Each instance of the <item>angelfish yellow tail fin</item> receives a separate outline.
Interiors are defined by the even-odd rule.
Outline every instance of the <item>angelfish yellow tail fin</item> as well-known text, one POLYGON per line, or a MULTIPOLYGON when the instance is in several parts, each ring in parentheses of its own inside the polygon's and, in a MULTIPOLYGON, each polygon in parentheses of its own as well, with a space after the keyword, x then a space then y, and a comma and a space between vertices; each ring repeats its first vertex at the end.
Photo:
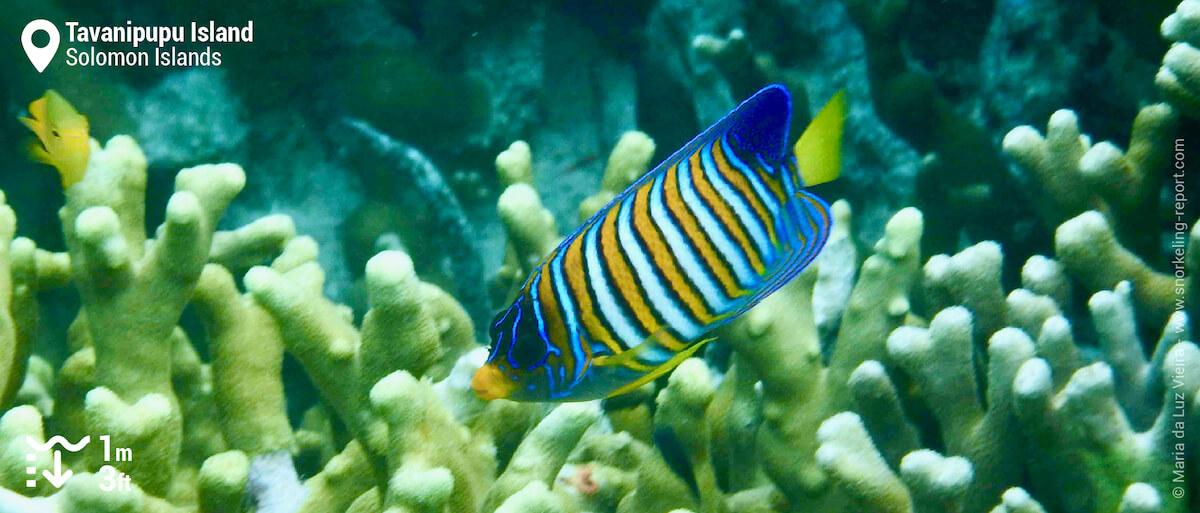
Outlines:
POLYGON ((845 89, 837 92, 814 118, 795 144, 793 149, 803 186, 817 185, 835 180, 841 173, 841 147, 847 106, 845 89))

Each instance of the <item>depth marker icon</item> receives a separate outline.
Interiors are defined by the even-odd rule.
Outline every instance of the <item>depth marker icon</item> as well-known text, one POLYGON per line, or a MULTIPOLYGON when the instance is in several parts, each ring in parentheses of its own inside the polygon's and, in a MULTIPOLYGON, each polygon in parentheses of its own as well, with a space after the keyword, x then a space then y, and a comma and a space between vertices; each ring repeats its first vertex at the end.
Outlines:
MULTIPOLYGON (((35 462, 37 453, 53 450, 54 471, 43 470, 42 474, 53 487, 60 488, 74 473, 69 469, 63 470, 61 453, 58 449, 54 449, 54 445, 61 445, 63 449, 69 452, 77 452, 83 449, 90 441, 90 436, 84 436, 77 444, 70 444, 63 436, 55 436, 43 444, 39 443, 32 437, 26 435, 26 440, 33 452, 27 453, 26 458, 28 462, 35 462)), ((35 478, 26 481, 26 487, 36 487, 36 466, 31 466, 26 469, 27 473, 35 476, 35 478)))

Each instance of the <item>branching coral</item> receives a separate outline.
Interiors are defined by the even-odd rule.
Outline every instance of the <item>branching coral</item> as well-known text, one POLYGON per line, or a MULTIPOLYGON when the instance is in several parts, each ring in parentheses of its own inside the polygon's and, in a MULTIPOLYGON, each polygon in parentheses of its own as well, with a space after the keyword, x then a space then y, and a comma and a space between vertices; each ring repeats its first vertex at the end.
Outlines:
MULTIPOLYGON (((80 315, 71 330, 73 343, 80 348, 64 368, 56 402, 43 410, 55 413, 48 431, 66 434, 73 441, 88 433, 104 434, 111 447, 132 449, 137 458, 112 459, 96 441, 81 460, 67 459, 79 471, 127 472, 138 486, 126 497, 140 503, 144 489, 147 507, 169 497, 181 501, 195 500, 195 487, 186 480, 196 470, 186 448, 204 446, 212 433, 205 433, 201 415, 184 421, 183 414, 201 411, 206 389, 211 386, 186 337, 175 325, 193 292, 201 270, 210 257, 210 242, 223 209, 244 184, 244 175, 237 165, 200 166, 181 171, 157 237, 148 239, 144 229, 145 158, 132 139, 117 136, 102 148, 94 143, 85 179, 69 188, 60 214, 70 254, 52 254, 35 248, 29 240, 17 239, 8 254, 17 257, 4 273, 15 285, 10 319, 17 319, 19 337, 29 337, 37 328, 37 318, 22 301, 30 301, 39 288, 73 283, 83 299, 80 315)), ((97 507, 117 507, 121 494, 111 494, 112 504, 101 506, 103 494, 86 500, 80 484, 72 484, 49 502, 68 512, 77 501, 96 501, 97 507)), ((237 247, 266 247, 257 235, 243 232, 240 241, 224 244, 230 254, 248 254, 237 247)), ((40 412, 16 409, 36 416, 25 424, 28 437, 44 441, 40 412)), ((6 383, 22 376, 17 372, 5 375, 6 383)), ((77 478, 79 483, 95 483, 97 478, 77 478)), ((39 485, 38 493, 50 492, 49 486, 39 485)), ((42 377, 42 388, 50 384, 42 377)))
POLYGON ((1055 229, 1055 254, 1073 277, 1083 282, 1090 293, 1112 288, 1125 279, 1131 282, 1139 319, 1152 326, 1165 322, 1188 286, 1183 277, 1183 254, 1190 241, 1186 239, 1187 225, 1182 206, 1185 198, 1182 172, 1164 173, 1170 157, 1182 142, 1174 136, 1179 111, 1194 116, 1194 89, 1195 53, 1196 20, 1200 9, 1195 1, 1185 0, 1162 24, 1163 35, 1176 42, 1165 58, 1156 80, 1168 102, 1142 107, 1133 122, 1128 149, 1124 151, 1109 141, 1093 144, 1091 138, 1080 131, 1076 115, 1070 110, 1058 110, 1050 118, 1044 137, 1029 125, 1015 128, 1004 137, 1003 149, 1036 183, 1038 196, 1034 201, 1045 224, 1055 229), (1170 198, 1175 211, 1174 238, 1168 249, 1163 246, 1159 231, 1148 229, 1147 214, 1157 212, 1161 198, 1170 198), (1174 260, 1174 278, 1155 269, 1161 261, 1174 260), (1170 195, 1163 195, 1164 184, 1170 185, 1170 195))
POLYGON ((746 367, 739 366, 737 372, 749 371, 762 381, 763 423, 758 434, 758 453, 765 471, 797 507, 814 498, 825 496, 828 490, 828 475, 814 463, 817 425, 829 415, 849 406, 852 400, 846 384, 849 374, 863 361, 883 355, 887 335, 902 322, 909 311, 908 290, 917 278, 922 221, 920 213, 914 209, 907 209, 897 214, 888 224, 887 235, 876 245, 876 252, 863 263, 858 282, 849 297, 835 349, 828 367, 821 364, 820 342, 810 307, 815 274, 810 271, 765 300, 731 328, 728 340, 746 367))
MULTIPOLYGON (((529 273, 561 240, 553 214, 543 206, 537 190, 533 187, 532 154, 529 145, 523 141, 516 141, 496 157, 495 164, 499 179, 506 188, 500 196, 497 207, 499 217, 509 239, 505 261, 491 282, 492 299, 497 304, 509 299, 516 288, 520 286, 529 273)), ((579 205, 580 219, 587 219, 647 171, 655 151, 655 143, 643 132, 632 131, 623 134, 609 155, 600 190, 579 205)))
POLYGON ((1053 226, 1086 210, 1097 209, 1106 213, 1111 219, 1120 221, 1126 236, 1144 235, 1145 231, 1136 229, 1149 202, 1157 202, 1157 195, 1162 184, 1161 175, 1156 172, 1166 162, 1171 146, 1170 142, 1175 126, 1175 112, 1164 103, 1143 107, 1135 120, 1128 152, 1123 152, 1113 143, 1105 141, 1093 145, 1090 138, 1080 133, 1076 115, 1068 110, 1059 110, 1051 116, 1044 139, 1033 127, 1024 126, 1013 129, 1005 138, 1003 145, 1005 152, 1034 177, 1044 197, 1036 202, 1046 223, 1053 226))
MULTIPOLYGON (((902 325, 889 336, 885 365, 871 360, 860 364, 849 380, 859 416, 847 412, 827 419, 818 433, 817 461, 856 506, 875 511, 984 511, 1003 497, 995 511, 1043 511, 1041 507, 1069 511, 1184 511, 1187 502, 1162 495, 1180 484, 1168 482, 1178 459, 1188 457, 1174 443, 1193 443, 1189 439, 1171 440, 1166 431, 1194 422, 1200 352, 1191 342, 1186 315, 1178 312, 1167 326, 1153 359, 1142 358, 1127 282, 1115 290, 1097 293, 1091 303, 1104 361, 1086 365, 1072 338, 1070 322, 1059 315, 1052 299, 1021 288, 1010 294, 1005 308, 1010 319, 1025 319, 1025 328, 1006 327, 992 334, 986 355, 973 351, 972 311, 954 305, 935 315, 929 328, 902 325), (919 448, 920 440, 939 440, 958 463, 919 448), (987 380, 977 379, 975 368, 986 361, 987 380), (1043 504, 1034 501, 1019 485, 1026 486, 1043 504), (986 386, 986 394, 977 399, 978 386, 986 386)), ((1036 258, 1026 268, 1053 267, 1047 259, 1036 258)))
MULTIPOLYGON (((219 264, 209 264, 203 269, 193 300, 208 332, 214 382, 228 384, 215 390, 214 396, 225 441, 231 448, 254 455, 290 448, 292 444, 292 432, 285 414, 285 400, 279 376, 281 371, 283 346, 278 329, 273 320, 250 298, 238 293, 231 273, 219 264)), ((296 239, 273 265, 278 269, 302 261, 297 253, 316 251, 309 239, 296 239)))
MULTIPOLYGON (((1025 431, 1033 442, 1034 454, 1041 456, 1034 469, 1041 500, 1069 511, 1117 511, 1133 483, 1146 483, 1151 490, 1143 493, 1160 497, 1179 484, 1172 484, 1172 469, 1183 452, 1176 444, 1193 443, 1181 436, 1177 441, 1170 432, 1186 423, 1196 422, 1194 411, 1189 418, 1184 412, 1198 390, 1195 372, 1186 372, 1200 365, 1200 351, 1190 341, 1174 345, 1162 363, 1166 366, 1164 389, 1175 389, 1166 394, 1159 417, 1149 429, 1138 433, 1120 406, 1116 396, 1113 368, 1102 361, 1075 371, 1067 385, 1056 392, 1049 363, 1042 359, 1033 360, 1023 365, 1014 385, 1018 416, 1025 431)), ((1161 511, 1186 511, 1186 503, 1177 498, 1164 501, 1161 511)))
POLYGON ((454 337, 473 337, 471 328, 460 328, 454 323, 470 322, 466 317, 436 306, 446 304, 437 300, 436 292, 423 286, 413 273, 411 261, 402 252, 383 252, 368 262, 367 277, 372 309, 365 316, 361 335, 349 321, 350 312, 318 295, 323 275, 315 264, 307 263, 282 273, 276 269, 256 266, 246 274, 246 286, 257 303, 268 312, 278 326, 287 349, 299 359, 352 434, 363 442, 366 448, 381 459, 384 442, 379 436, 378 419, 373 416, 365 400, 366 394, 387 369, 407 369, 418 375, 426 373, 444 358, 453 359, 456 354, 446 352, 463 348, 464 342, 454 337))
POLYGON ((25 366, 32 348, 32 326, 36 326, 37 307, 36 298, 38 275, 35 245, 27 238, 13 238, 16 230, 16 215, 0 194, 0 407, 9 404, 21 385, 25 366))
POLYGON ((1155 232, 1145 229, 1145 213, 1156 205, 1163 180, 1160 172, 1172 147, 1171 138, 1175 125, 1174 110, 1164 103, 1143 108, 1135 120, 1129 150, 1125 153, 1109 142, 1092 145, 1090 139, 1079 132, 1075 114, 1065 110, 1058 111, 1050 119, 1045 138, 1028 126, 1015 128, 1004 138, 1004 149, 1017 163, 1036 177, 1043 197, 1037 202, 1047 223, 1056 227, 1056 252, 1065 265, 1093 291, 1109 288, 1125 278, 1134 282, 1139 308, 1150 321, 1162 322, 1172 307, 1173 286, 1170 278, 1153 270, 1137 254, 1156 256, 1157 241, 1155 232))
POLYGON ((852 498, 851 503, 862 510, 890 512, 929 511, 960 511, 963 497, 972 481, 972 466, 962 457, 945 458, 933 451, 923 450, 910 453, 900 463, 901 473, 899 477, 892 471, 872 445, 871 440, 858 417, 852 413, 846 412, 834 416, 823 422, 818 433, 821 445, 817 452, 818 462, 852 498))
POLYGON ((1200 2, 1193 0, 1184 0, 1178 5, 1176 12, 1164 19, 1161 28, 1162 35, 1174 43, 1163 58, 1161 67, 1155 77, 1155 81, 1163 95, 1180 111, 1194 118, 1200 118, 1200 49, 1200 2))
POLYGON ((643 132, 632 131, 623 134, 611 152, 604 172, 600 191, 582 202, 579 209, 580 220, 586 220, 607 204, 626 188, 649 170, 656 147, 652 139, 643 132))
POLYGON ((532 155, 528 144, 523 141, 517 141, 497 156, 495 163, 500 180, 507 186, 499 198, 498 213, 509 239, 504 263, 491 282, 491 298, 494 303, 499 303, 509 298, 545 254, 549 253, 557 245, 559 238, 553 215, 542 206, 540 197, 532 185, 532 155))
MULTIPOLYGON (((603 512, 607 513, 840 511, 941 512, 1183 512, 1195 507, 1173 489, 1194 490, 1200 403, 1200 356, 1179 297, 1188 287, 1154 270, 1151 247, 1134 213, 1162 192, 1153 170, 1161 166, 1181 99, 1146 107, 1136 119, 1128 150, 1087 141, 1070 112, 1055 113, 1044 137, 1031 128, 1014 129, 1004 147, 1041 189, 1043 221, 1058 230, 1053 257, 1011 258, 1002 244, 987 240, 923 260, 922 242, 943 248, 958 226, 940 214, 937 222, 953 229, 926 234, 927 215, 915 207, 897 211, 868 256, 859 263, 849 202, 834 202, 831 240, 813 267, 716 334, 719 339, 664 378, 605 402, 550 406, 475 399, 469 377, 484 359, 469 312, 450 293, 421 279, 410 257, 402 251, 381 251, 364 266, 369 309, 358 323, 348 308, 324 297, 316 244, 283 216, 271 216, 235 230, 216 232, 219 217, 246 179, 236 164, 201 166, 180 171, 161 226, 153 236, 145 232, 145 160, 134 141, 120 136, 96 148, 85 179, 68 190, 61 218, 69 252, 54 254, 15 236, 16 213, 0 205, 0 421, 0 510, 25 512, 344 511, 371 513, 603 512), (73 354, 54 373, 46 361, 29 355, 37 325, 37 290, 67 285, 78 290, 83 307, 68 333, 73 354), (135 458, 113 462, 96 445, 61 462, 74 476, 60 489, 42 479, 27 487, 28 468, 40 473, 60 464, 44 452, 27 461, 27 437, 40 444, 58 433, 72 441, 104 434, 135 458), (298 429, 288 419, 284 355, 297 359, 319 394, 298 429), (130 489, 101 494, 99 486, 116 470, 131 476, 130 489), (1021 267, 1020 288, 1005 292, 1005 260, 1021 267), (180 328, 189 304, 201 326, 180 328)), ((503 301, 559 239, 559 228, 532 185, 532 150, 519 141, 495 159, 506 188, 497 205, 510 250, 491 292, 503 301)), ((884 45, 906 3, 846 3, 868 36, 876 101, 896 125, 930 84, 884 45)), ((919 126, 902 125, 915 144, 953 166, 986 143, 939 98, 919 126)), ((655 149, 649 136, 627 133, 612 152, 600 191, 579 207, 584 216, 598 209, 646 170, 655 149)), ((714 59, 757 59, 736 31, 728 40, 697 40, 696 47, 714 59)), ((1172 38, 1194 24, 1190 1, 1163 28, 1172 38)), ((1187 67, 1170 58, 1164 67, 1187 86, 1187 67)))
MULTIPOLYGON (((202 166, 181 171, 158 237, 149 240, 143 230, 145 159, 132 139, 119 137, 94 150, 86 179, 69 189, 62 217, 70 255, 49 254, 20 238, 9 251, 14 216, 8 208, 4 218, 6 319, 5 356, 15 362, 37 320, 27 311, 41 275, 51 287, 68 282, 57 276, 67 269, 83 300, 80 316, 71 329, 72 343, 80 349, 63 366, 52 423, 46 430, 76 440, 89 433, 95 441, 84 458, 66 460, 77 473, 115 468, 131 477, 135 487, 131 492, 77 500, 79 485, 70 485, 47 502, 64 511, 77 511, 79 500, 100 501, 86 511, 143 510, 139 507, 199 504, 204 511, 222 511, 237 503, 262 468, 246 461, 297 449, 287 417, 280 373, 285 347, 306 362, 331 398, 344 397, 341 419, 359 436, 310 481, 310 508, 349 503, 371 487, 360 478, 386 469, 387 426, 361 399, 377 380, 399 368, 426 375, 445 376, 460 352, 474 345, 472 323, 460 305, 439 288, 418 281, 404 253, 383 253, 371 261, 367 271, 372 307, 364 322, 363 337, 345 320, 347 311, 319 297, 322 274, 314 262, 317 248, 310 238, 292 238, 295 230, 287 217, 272 215, 233 232, 214 232, 220 213, 245 182, 237 165, 202 166), (177 324, 187 303, 193 303, 206 329, 212 363, 202 362, 177 324), (252 294, 241 295, 229 268, 242 268, 274 257, 272 266, 252 269, 245 281, 252 294), (334 357, 315 364, 304 357, 329 355, 331 345, 352 351, 351 366, 334 357), (99 434, 111 435, 111 447, 132 451, 136 457, 115 459, 100 448, 99 434), (343 375, 320 373, 330 369, 350 369, 343 375), (282 311, 289 315, 285 323, 271 315, 282 311), (359 339, 366 359, 358 364, 359 339), (305 317, 288 308, 317 312, 305 317)), ((4 423, 14 443, 5 449, 5 486, 25 490, 24 437, 45 440, 40 411, 28 406, 11 410, 4 423)), ((459 483, 490 479, 489 459, 485 456, 459 483)), ((20 367, 4 367, 4 384, 22 381, 20 367)), ((41 483, 31 491, 44 494, 53 490, 41 483)), ((95 484, 95 478, 75 477, 73 482, 95 484)), ((38 470, 50 465, 42 453, 38 470)))
POLYGON ((949 453, 963 456, 970 460, 975 470, 974 484, 966 501, 969 510, 977 510, 994 501, 999 492, 1020 479, 1020 442, 1011 428, 1012 411, 1011 383, 1020 365, 1034 355, 1034 345, 1027 335, 1017 328, 1006 328, 991 335, 987 350, 987 388, 983 404, 976 396, 977 379, 974 372, 971 316, 965 308, 953 307, 936 314, 928 330, 905 326, 893 332, 888 341, 889 355, 924 395, 949 453))
MULTIPOLYGON (((67 488, 46 499, 13 499, 22 512, 50 506, 66 513, 88 507, 100 511, 221 511, 246 500, 262 511, 282 503, 268 476, 293 476, 276 465, 303 438, 343 437, 351 439, 318 474, 287 489, 300 511, 602 511, 636 513, 685 509, 696 512, 825 510, 851 506, 880 511, 1025 511, 1084 503, 1070 511, 1183 511, 1164 494, 1172 474, 1165 411, 1194 415, 1200 354, 1190 342, 1184 313, 1177 314, 1153 358, 1142 358, 1130 284, 1096 294, 1090 302, 1101 352, 1077 347, 1058 301, 1071 296, 1063 265, 1042 256, 1025 263, 1023 286, 1004 298, 999 277, 1003 254, 990 242, 920 264, 921 214, 910 209, 899 212, 857 274, 820 270, 841 265, 826 258, 721 333, 733 351, 732 365, 718 375, 701 359, 687 360, 657 392, 654 385, 611 402, 602 411, 591 404, 561 406, 543 418, 539 406, 475 400, 464 377, 479 363, 480 352, 462 353, 473 338, 469 319, 450 297, 416 277, 403 252, 381 252, 366 265, 371 309, 357 328, 344 308, 320 296, 322 273, 314 262, 316 247, 307 237, 291 238, 269 266, 254 267, 246 274, 244 295, 225 266, 201 258, 190 298, 206 328, 212 362, 199 361, 183 331, 172 329, 161 344, 168 349, 168 394, 150 392, 134 402, 97 383, 97 343, 78 329, 84 347, 63 369, 55 423, 80 419, 79 433, 105 429, 146 459, 122 466, 138 486, 125 494, 92 497, 79 487, 98 479, 83 471, 98 468, 94 458, 71 463, 80 473, 67 488), (279 363, 285 350, 299 358, 346 432, 331 433, 314 419, 301 435, 291 430, 284 415, 279 363), (820 283, 825 290, 851 289, 842 305, 824 296, 827 328, 818 328, 813 297, 820 283), (827 365, 821 355, 822 333, 836 341, 827 365), (206 408, 218 412, 216 425, 196 419, 206 408), (608 430, 609 426, 631 426, 642 439, 608 430), (1183 389, 1181 402, 1153 399, 1183 389), (935 312, 927 328, 919 307, 935 312), (188 443, 169 435, 177 425, 188 443)), ((25 406, 8 411, 0 425, 6 437, 45 440, 39 410, 25 406)), ((4 447, 5 487, 21 490, 24 447, 4 447)), ((840 237, 848 238, 850 208, 841 202, 834 206, 840 237)), ((43 455, 36 468, 52 465, 43 455)))

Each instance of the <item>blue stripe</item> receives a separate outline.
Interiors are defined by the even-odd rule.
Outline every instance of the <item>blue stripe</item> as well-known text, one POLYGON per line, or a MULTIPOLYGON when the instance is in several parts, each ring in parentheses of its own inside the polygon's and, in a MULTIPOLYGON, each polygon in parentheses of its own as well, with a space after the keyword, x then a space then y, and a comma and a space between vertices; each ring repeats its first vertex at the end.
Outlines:
POLYGON ((565 251, 557 251, 551 263, 551 270, 557 299, 564 314, 563 318, 568 332, 570 347, 575 359, 575 375, 572 381, 572 386, 582 378, 585 369, 590 363, 583 353, 579 336, 579 326, 571 296, 563 278, 564 274, 562 262, 565 251))
POLYGON ((760 166, 765 169, 771 169, 772 167, 764 158, 761 154, 757 153, 753 155, 758 162, 760 166))
POLYGON ((803 238, 798 235, 793 241, 793 246, 786 260, 774 270, 761 290, 756 291, 738 311, 740 313, 751 307, 759 301, 783 286, 806 268, 813 260, 825 243, 829 233, 830 218, 828 208, 820 199, 806 192, 800 192, 788 205, 795 214, 791 224, 796 226, 791 229, 805 232, 803 238), (810 220, 825 219, 814 228, 810 226, 810 220))
POLYGON ((513 304, 516 308, 516 316, 511 334, 511 339, 506 354, 507 361, 514 371, 519 369, 517 362, 516 363, 512 356, 512 352, 516 343, 517 331, 522 315, 522 311, 519 302, 513 304))
POLYGON ((558 384, 554 377, 554 373, 550 366, 546 366, 544 367, 547 379, 547 385, 550 397, 555 397, 556 389, 558 384))
MULTIPOLYGON (((782 247, 789 247, 791 239, 787 236, 788 230, 788 215, 790 211, 785 204, 781 204, 778 199, 759 175, 744 162, 735 147, 730 147, 727 138, 722 140, 727 159, 747 176, 756 194, 764 203, 772 214, 776 237, 776 245, 782 247)), ((774 164, 768 164, 763 158, 761 154, 750 155, 768 176, 779 178, 780 183, 786 181, 790 171, 786 164, 787 160, 774 164)), ((785 197, 790 198, 792 193, 788 193, 785 197)))
POLYGON ((804 252, 806 256, 805 266, 815 258, 827 241, 830 231, 832 220, 829 207, 819 198, 809 193, 805 192, 798 197, 798 201, 802 201, 808 218, 821 221, 817 224, 816 231, 809 240, 804 252))
POLYGON ((618 208, 617 233, 621 247, 634 269, 639 282, 645 292, 649 305, 659 312, 666 326, 675 330, 686 340, 691 340, 702 333, 702 329, 690 318, 670 296, 659 275, 658 270, 650 260, 638 242, 633 232, 632 215, 636 193, 627 195, 618 208))
POLYGON ((597 238, 602 221, 598 219, 585 233, 583 242, 585 263, 587 268, 589 280, 596 295, 596 305, 599 309, 601 314, 612 328, 613 335, 619 339, 625 347, 629 347, 640 342, 644 339, 640 332, 623 313, 618 305, 610 287, 604 277, 603 262, 599 253, 599 246, 597 238))
MULTIPOLYGON (((566 380, 565 371, 565 367, 560 365, 557 370, 558 372, 558 381, 565 384, 566 380)), ((572 384, 565 386, 563 392, 562 390, 561 395, 564 395, 570 391, 577 383, 572 383, 572 384)))
POLYGON ((775 257, 765 228, 738 192, 721 176, 713 157, 711 146, 705 146, 700 152, 705 175, 716 191, 733 210, 746 228, 757 249, 764 266, 769 266, 775 257))
POLYGON ((747 289, 754 287, 759 279, 737 245, 730 237, 721 223, 708 208, 692 185, 690 176, 691 170, 687 160, 682 160, 677 166, 678 182, 683 200, 706 233, 731 267, 742 288, 747 289))
POLYGON ((657 227, 661 229, 665 240, 673 255, 680 264, 687 278, 698 290, 708 306, 710 312, 724 312, 729 306, 729 302, 708 269, 704 265, 686 237, 667 212, 663 187, 665 180, 661 177, 653 182, 649 200, 651 218, 657 227))
MULTIPOLYGON (((756 195, 777 222, 781 214, 780 205, 777 199, 759 177, 757 172, 742 161, 728 143, 728 138, 721 138, 722 148, 728 162, 746 177, 756 195)), ((766 170, 768 174, 772 173, 773 167, 767 166, 760 168, 766 170)))
MULTIPOLYGON (((795 155, 789 155, 784 161, 784 166, 782 175, 784 178, 782 181, 793 185, 792 189, 794 190, 807 186, 803 183, 803 179, 799 169, 799 165, 795 155)), ((790 193, 788 197, 793 196, 790 193)))
MULTIPOLYGON (((499 354, 509 352, 509 350, 503 348, 505 341, 507 338, 506 334, 503 330, 499 330, 494 341, 495 345, 490 352, 486 363, 492 363, 499 354)), ((508 318, 516 304, 515 301, 505 312, 503 316, 493 324, 494 328, 500 329, 500 327, 508 318)))
POLYGON ((529 289, 534 307, 534 312, 538 327, 539 335, 546 344, 550 353, 561 357, 561 352, 555 344, 551 343, 550 338, 546 330, 543 309, 543 305, 540 299, 539 287, 542 272, 545 265, 538 267, 536 273, 531 281, 531 285, 529 289))
POLYGON ((810 209, 810 204, 798 195, 794 195, 790 205, 792 211, 794 228, 796 237, 792 241, 794 246, 797 243, 803 243, 802 249, 805 247, 811 247, 818 235, 810 225, 809 219, 818 215, 810 209))

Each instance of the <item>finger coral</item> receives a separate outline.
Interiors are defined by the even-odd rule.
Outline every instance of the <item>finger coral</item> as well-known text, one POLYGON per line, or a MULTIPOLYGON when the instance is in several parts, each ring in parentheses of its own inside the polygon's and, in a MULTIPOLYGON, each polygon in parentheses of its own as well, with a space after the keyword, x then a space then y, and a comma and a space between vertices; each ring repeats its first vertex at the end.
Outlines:
MULTIPOLYGON (((968 112, 914 56, 923 42, 901 32, 930 2, 844 0, 819 3, 856 28, 860 84, 849 88, 852 103, 878 112, 852 115, 850 128, 877 114, 898 140, 922 153, 916 195, 901 203, 833 201, 829 242, 811 266, 753 308, 711 334, 716 338, 669 373, 621 396, 566 404, 479 400, 471 376, 485 363, 486 299, 505 303, 574 222, 607 204, 653 165, 657 142, 643 131, 623 132, 592 195, 566 209, 534 163, 554 152, 519 141, 483 152, 494 202, 462 201, 424 154, 357 120, 335 122, 339 151, 388 171, 364 173, 366 185, 420 196, 412 205, 443 204, 424 225, 438 233, 371 248, 357 263, 366 308, 355 310, 326 290, 332 274, 300 220, 276 213, 226 228, 247 181, 271 178, 227 162, 178 170, 167 198, 153 197, 155 167, 130 136, 92 142, 87 173, 67 190, 58 221, 64 252, 18 234, 19 196, 0 193, 0 512, 29 513, 341 513, 779 513, 855 511, 910 513, 1183 513, 1197 510, 1200 433, 1200 351, 1194 338, 1200 234, 1183 214, 1169 233, 1146 219, 1164 209, 1174 140, 1197 113, 1197 1, 1184 0, 1160 27, 1170 45, 1155 81, 1162 98, 1128 110, 1127 133, 1090 125, 1088 106, 1034 112, 1047 126, 986 127, 989 112, 968 112), (48 293, 79 298, 69 325, 44 316, 48 293), (490 237, 477 236, 471 223, 481 210, 491 219, 490 237), (445 242, 426 249, 436 270, 423 265, 412 241, 445 242), (487 281, 477 244, 498 250, 487 281), (35 449, 46 444, 79 443, 90 440, 81 451, 35 449), (1080 126, 1118 141, 1095 143, 1080 126)), ((785 20, 800 10, 794 2, 763 1, 752 11, 681 33, 693 96, 720 99, 774 80, 801 83, 811 62, 778 52, 768 41, 789 36, 751 25, 764 12, 785 20)), ((645 26, 681 27, 661 20, 695 2, 657 1, 645 26)), ((436 33, 440 14, 424 9, 411 15, 436 33)), ((832 183, 822 197, 837 198, 854 185, 832 183)), ((556 7, 535 3, 528 16, 548 18, 556 7)), ((698 120, 718 108, 684 104, 698 120)), ((997 2, 997 13, 1041 3, 997 2)))
MULTIPOLYGON (((120 139, 97 151, 96 169, 77 188, 69 256, 55 257, 21 241, 7 275, 30 287, 30 272, 56 273, 55 259, 68 259, 85 302, 73 338, 79 349, 60 370, 52 414, 28 405, 9 409, 0 424, 6 440, 104 432, 137 456, 131 461, 111 461, 99 450, 66 462, 78 474, 60 491, 45 483, 24 489, 23 446, 11 443, 1 450, 5 492, 16 510, 99 511, 222 511, 241 503, 262 511, 602 511, 637 513, 683 509, 699 512, 828 510, 851 507, 880 511, 1185 511, 1184 504, 1167 497, 1173 481, 1172 414, 1194 419, 1200 361, 1185 312, 1174 313, 1157 346, 1143 342, 1132 281, 1093 294, 1089 303, 1098 348, 1079 346, 1065 302, 1075 295, 1065 277, 1073 265, 1038 256, 1025 263, 1021 288, 1005 294, 1001 279, 1003 249, 990 241, 921 262, 923 215, 913 208, 898 211, 870 256, 849 273, 828 256, 719 334, 728 362, 690 358, 663 382, 607 402, 544 406, 475 399, 466 377, 481 363, 469 317, 445 291, 419 280, 406 253, 386 250, 368 261, 365 272, 370 309, 358 324, 348 309, 323 297, 315 244, 280 218, 217 236, 215 218, 242 183, 235 166, 206 166, 183 171, 163 227, 153 239, 122 218, 144 208, 132 199, 140 169, 134 142, 120 139), (313 413, 298 430, 287 420, 287 392, 281 381, 283 354, 293 354, 315 384, 328 413, 313 413), (203 359, 176 324, 185 305, 193 305, 209 342, 203 359), (94 495, 110 468, 130 475, 131 486, 122 494, 94 495), (116 329, 127 330, 123 342, 147 345, 136 360, 107 353, 116 329), (314 450, 318 472, 301 481, 291 462, 314 450), (126 188, 87 185, 109 172, 126 188), (232 268, 266 261, 237 278, 232 268), (113 323, 146 317, 136 329, 113 323), (1150 358, 1140 348, 1159 347, 1150 358)), ((838 237, 849 241, 850 207, 842 201, 834 206, 838 237)), ((55 465, 44 454, 31 464, 40 471, 55 465)), ((853 246, 832 253, 854 258, 853 246)))
POLYGON ((1155 77, 1155 82, 1162 93, 1176 108, 1194 118, 1200 117, 1200 50, 1196 49, 1200 46, 1200 3, 1193 0, 1183 0, 1178 6, 1175 12, 1163 20, 1161 27, 1162 35, 1174 43, 1164 56, 1161 67, 1155 77))

